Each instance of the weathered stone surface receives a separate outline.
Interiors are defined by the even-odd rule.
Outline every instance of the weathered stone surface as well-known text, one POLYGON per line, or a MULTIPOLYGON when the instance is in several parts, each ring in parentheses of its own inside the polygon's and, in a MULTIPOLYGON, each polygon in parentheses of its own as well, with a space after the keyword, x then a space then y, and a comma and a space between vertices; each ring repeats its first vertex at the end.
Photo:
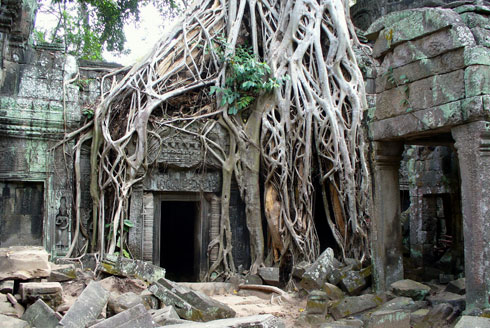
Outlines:
POLYGON ((118 314, 139 304, 145 304, 141 296, 136 294, 132 292, 128 292, 119 296, 111 294, 108 301, 107 308, 110 315, 118 314))
POLYGON ((485 65, 489 66, 490 64, 490 48, 488 47, 480 46, 476 46, 474 47, 466 47, 464 50, 464 58, 465 64, 466 66, 477 65, 485 65))
POLYGON ((31 327, 28 322, 27 322, 23 320, 0 314, 0 321, 2 325, 2 328, 29 328, 31 327))
POLYGON ((322 290, 326 293, 328 298, 331 300, 338 300, 344 297, 344 294, 341 289, 334 285, 327 282, 325 282, 322 290))
POLYGON ((23 316, 22 315, 22 320, 26 321, 32 326, 39 328, 54 328, 59 324, 59 320, 54 311, 45 303, 40 299, 35 302, 35 303, 28 307, 23 316))
POLYGON ((449 304, 455 308, 459 309, 460 311, 464 311, 466 307, 466 299, 465 295, 460 295, 448 292, 441 292, 441 293, 427 297, 427 300, 432 304, 430 305, 435 306, 439 304, 445 303, 449 304))
POLYGON ((490 318, 477 317, 471 316, 462 316, 460 320, 458 321, 454 327, 455 328, 490 328, 490 318))
POLYGON ((151 316, 142 304, 139 304, 135 306, 105 320, 90 327, 93 328, 144 328, 153 327, 154 323, 151 316))
POLYGON ((416 304, 411 297, 397 297, 383 304, 378 310, 382 311, 399 310, 406 310, 413 311, 416 306, 416 304))
POLYGON ((409 279, 405 279, 392 283, 390 287, 395 295, 400 296, 410 297, 415 300, 423 300, 427 295, 430 291, 430 287, 418 282, 409 279))
POLYGON ((388 67, 381 67, 376 78, 376 92, 380 93, 386 90, 392 89, 398 85, 405 85, 404 81, 405 79, 412 82, 436 75, 444 74, 464 68, 466 64, 464 54, 466 50, 462 48, 460 48, 438 56, 433 58, 419 60, 394 69, 392 75, 396 82, 395 84, 389 81, 387 71, 388 67))
POLYGON ((165 325, 168 320, 171 319, 180 319, 180 318, 175 310, 173 306, 165 306, 164 308, 156 310, 150 310, 149 314, 150 313, 154 322, 158 325, 165 325))
POLYGON ((364 325, 363 321, 356 319, 343 319, 330 323, 323 324, 319 327, 322 328, 344 328, 348 327, 357 328, 362 328, 364 325))
POLYGON ((293 268, 292 275, 293 277, 298 279, 302 279, 303 275, 311 264, 305 261, 302 261, 297 264, 295 264, 293 268))
POLYGON ((143 303, 147 309, 159 309, 160 307, 160 301, 150 292, 147 289, 142 292, 141 293, 140 295, 143 301, 143 303))
POLYGON ((95 321, 101 313, 108 300, 109 294, 97 281, 91 281, 76 300, 69 310, 64 316, 60 322, 63 327, 74 328, 86 327, 91 323, 95 321))
POLYGON ((486 47, 490 47, 490 30, 488 29, 483 28, 479 27, 476 27, 471 29, 476 41, 477 45, 480 45, 486 47))
POLYGON ((332 248, 327 248, 309 268, 305 272, 302 277, 301 286, 307 290, 321 289, 325 281, 327 276, 334 268, 338 266, 337 260, 334 258, 334 254, 332 248))
POLYGON ((41 247, 12 246, 8 248, 0 248, 0 280, 15 279, 19 279, 23 280, 49 277, 51 268, 48 261, 49 257, 45 249, 41 247))
POLYGON ((28 282, 20 284, 19 291, 23 302, 27 304, 31 304, 40 298, 48 305, 53 309, 56 309, 62 302, 62 285, 58 282, 28 282))
POLYGON ((51 273, 48 279, 48 281, 55 282, 62 282, 72 280, 76 278, 76 269, 74 264, 58 264, 50 263, 51 267, 51 273))
POLYGON ((359 296, 346 297, 332 304, 328 311, 331 313, 335 320, 338 320, 343 318, 369 309, 374 308, 382 304, 385 300, 385 296, 379 295, 368 294, 359 296))
POLYGON ((5 293, 3 294, 9 293, 13 293, 14 285, 14 280, 3 280, 5 281, 0 281, 0 293, 5 293))
POLYGON ((429 313, 429 309, 420 309, 415 311, 410 314, 410 323, 413 327, 414 326, 420 323, 426 316, 429 313))
POLYGON ((18 300, 19 299, 20 301, 20 297, 17 293, 17 297, 12 295, 13 294, 7 293, 9 294, 6 294, 8 301, 13 305, 14 309, 16 312, 16 316, 19 318, 21 318, 25 311, 25 310, 24 306, 19 303, 18 300))
POLYGON ((8 300, 6 295, 4 294, 0 294, 0 314, 17 317, 17 312, 13 305, 8 300))
POLYGON ((205 321, 228 318, 232 318, 236 315, 235 311, 228 306, 209 297, 202 293, 190 289, 166 279, 162 278, 157 282, 174 293, 190 304, 198 309, 203 315, 205 321))
POLYGON ((252 284, 261 285, 263 284, 263 282, 262 278, 258 275, 248 275, 245 279, 245 284, 254 285, 252 284))
POLYGON ((446 292, 448 292, 460 295, 464 295, 466 292, 465 282, 465 278, 462 278, 455 280, 448 283, 447 287, 445 289, 446 292))
POLYGON ((359 295, 361 291, 367 287, 367 281, 359 271, 349 271, 342 276, 340 283, 341 288, 345 291, 352 296, 359 295))
POLYGON ((466 97, 470 97, 482 95, 490 95, 490 66, 482 65, 474 65, 466 68, 464 78, 465 83, 466 97))
POLYGON ((416 328, 432 328, 445 327, 452 322, 459 316, 460 312, 456 309, 455 309, 450 305, 446 303, 435 305, 415 327, 416 328))
POLYGON ((101 263, 102 270, 108 273, 116 275, 129 277, 141 279, 151 283, 165 277, 165 269, 154 265, 148 262, 137 260, 128 259, 123 257, 119 257, 111 255, 107 255, 105 259, 101 263))
POLYGON ((410 312, 403 310, 384 310, 378 311, 372 313, 370 320, 368 322, 366 327, 371 328, 410 328, 410 312))
POLYGON ((203 323, 198 324, 194 323, 174 325, 170 325, 165 327, 172 328, 191 328, 195 327, 208 328, 243 328, 247 327, 262 328, 285 328, 285 324, 279 319, 269 314, 259 315, 229 319, 224 319, 203 323))
POLYGON ((460 14, 464 22, 468 27, 472 29, 478 27, 479 27, 490 30, 490 25, 488 17, 488 15, 482 15, 477 13, 471 12, 466 12, 460 14))
POLYGON ((258 269, 258 274, 263 280, 266 284, 276 286, 280 286, 280 272, 279 267, 264 267, 258 269))
MULTIPOLYGON (((384 19, 384 24, 385 28, 380 33, 373 48, 373 57, 378 58, 388 51, 392 47, 404 42, 420 38, 443 29, 452 25, 463 26, 461 19, 459 15, 450 10, 440 9, 432 8, 434 9, 418 9, 410 10, 407 16, 403 18, 394 19, 386 17, 384 19), (388 34, 392 36, 387 38, 388 34)), ((386 16, 400 17, 399 13, 395 12, 386 16)), ((371 27, 369 30, 372 31, 371 27)))
MULTIPOLYGON (((187 283, 179 282, 178 284, 185 287, 195 291, 198 291, 204 294, 209 296, 216 295, 222 295, 228 293, 232 293, 236 287, 236 283, 226 282, 197 282, 187 283)), ((261 278, 259 282, 262 282, 261 278)), ((239 285, 242 282, 238 282, 239 285)))
POLYGON ((374 120, 381 120, 407 113, 408 107, 413 112, 421 109, 425 109, 449 103, 465 98, 465 70, 460 70, 449 73, 433 76, 407 84, 408 90, 408 98, 403 86, 382 92, 377 97, 376 111, 374 115, 374 120))
POLYGON ((309 293, 306 306, 306 308, 308 315, 311 314, 322 314, 326 313, 327 303, 329 299, 328 294, 323 291, 317 290, 315 290, 309 293))

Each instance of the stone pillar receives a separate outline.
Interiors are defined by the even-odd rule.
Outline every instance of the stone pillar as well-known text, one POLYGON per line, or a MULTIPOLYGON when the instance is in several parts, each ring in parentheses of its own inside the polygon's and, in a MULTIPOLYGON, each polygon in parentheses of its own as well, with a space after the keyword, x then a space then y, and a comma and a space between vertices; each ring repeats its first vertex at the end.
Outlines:
POLYGON ((490 294, 490 122, 478 121, 452 128, 452 133, 457 151, 459 162, 461 182, 461 191, 463 222, 466 289, 466 308, 468 312, 476 308, 490 308, 488 298, 490 294))
POLYGON ((399 170, 401 157, 403 150, 403 144, 398 142, 374 142, 375 153, 374 174, 374 205, 372 233, 372 245, 374 264, 374 278, 376 290, 380 292, 388 289, 391 283, 403 279, 402 236, 401 231, 400 212, 399 170))

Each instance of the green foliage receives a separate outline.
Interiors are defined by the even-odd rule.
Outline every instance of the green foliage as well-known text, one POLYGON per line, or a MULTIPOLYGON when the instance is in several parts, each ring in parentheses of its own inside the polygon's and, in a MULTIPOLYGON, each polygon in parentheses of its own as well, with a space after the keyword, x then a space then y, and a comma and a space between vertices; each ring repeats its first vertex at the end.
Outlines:
POLYGON ((216 50, 222 61, 228 66, 230 70, 224 87, 212 86, 210 89, 210 95, 217 94, 221 96, 220 106, 228 105, 228 113, 233 115, 247 108, 255 100, 257 96, 265 92, 270 92, 275 88, 280 87, 285 80, 290 79, 287 75, 279 79, 268 77, 272 70, 267 63, 258 61, 254 55, 251 48, 242 46, 237 47, 234 55, 230 56, 226 55, 229 46, 221 39, 217 40, 222 44, 216 50))
POLYGON ((87 108, 83 110, 82 113, 86 118, 90 120, 91 119, 94 117, 94 110, 91 108, 87 108))
POLYGON ((395 79, 393 67, 389 67, 387 71, 383 75, 386 76, 388 82, 390 82, 390 83, 398 88, 402 85, 402 91, 404 95, 404 98, 400 101, 400 105, 403 106, 407 106, 406 112, 411 112, 413 109, 409 100, 410 94, 410 89, 408 83, 410 83, 410 79, 404 74, 400 75, 399 80, 395 79))
MULTIPOLYGON (((129 252, 124 248, 124 244, 128 245, 127 244, 124 240, 122 246, 121 241, 120 231, 118 228, 116 231, 116 236, 117 240, 116 247, 120 250, 113 253, 117 256, 118 254, 119 256, 120 251, 122 252, 123 256, 127 258, 131 258, 131 256, 129 252)), ((125 219, 123 222, 123 227, 125 239, 127 237, 130 228, 134 227, 134 223, 132 221, 125 219)), ((109 240, 108 239, 108 244, 110 243, 110 239, 112 236, 113 228, 113 224, 108 222, 105 226, 106 229, 109 229, 107 236, 109 240)))

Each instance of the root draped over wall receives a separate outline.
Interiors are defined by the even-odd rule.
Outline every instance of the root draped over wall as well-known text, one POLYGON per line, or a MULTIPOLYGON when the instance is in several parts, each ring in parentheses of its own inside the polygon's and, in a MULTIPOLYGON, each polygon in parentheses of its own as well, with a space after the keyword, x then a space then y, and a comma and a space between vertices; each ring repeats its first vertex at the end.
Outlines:
POLYGON ((220 165, 223 173, 222 181, 220 237, 213 242, 219 245, 218 260, 209 270, 230 273, 235 271, 231 249, 231 233, 228 209, 232 176, 235 176, 246 207, 246 220, 251 239, 252 272, 262 265, 267 254, 276 262, 289 251, 296 260, 313 261, 319 254, 319 241, 313 218, 314 193, 313 180, 319 178, 325 210, 329 224, 343 257, 369 258, 368 221, 368 176, 361 125, 362 113, 366 107, 364 85, 352 48, 360 46, 348 14, 348 2, 341 0, 204 0, 196 2, 145 58, 133 66, 110 74, 103 79, 103 86, 111 85, 104 90, 89 130, 81 130, 81 138, 86 138, 84 131, 92 136, 91 157, 91 193, 93 200, 93 249, 105 253, 114 253, 118 247, 118 234, 124 234, 123 221, 127 219, 128 201, 134 184, 141 181, 158 156, 148 152, 149 145, 162 147, 165 137, 158 131, 167 128, 199 137, 206 154, 213 157, 220 165), (224 86, 229 69, 215 49, 224 35, 226 40, 228 56, 240 45, 249 44, 257 58, 271 66, 271 77, 280 78, 287 75, 291 78, 270 93, 261 93, 250 107, 235 115, 229 115, 226 106, 220 106, 219 96, 209 94, 210 86, 224 86), (229 145, 225 150, 207 136, 216 123, 228 130, 229 145), (270 246, 266 243, 262 229, 262 212, 266 219, 271 240, 270 246), (262 205, 259 182, 262 175, 265 185, 262 205), (113 227, 107 237, 105 226, 109 223, 113 227), (197 130, 192 128, 196 122, 205 123, 197 130), (122 72, 125 76, 118 81, 114 77, 122 72))

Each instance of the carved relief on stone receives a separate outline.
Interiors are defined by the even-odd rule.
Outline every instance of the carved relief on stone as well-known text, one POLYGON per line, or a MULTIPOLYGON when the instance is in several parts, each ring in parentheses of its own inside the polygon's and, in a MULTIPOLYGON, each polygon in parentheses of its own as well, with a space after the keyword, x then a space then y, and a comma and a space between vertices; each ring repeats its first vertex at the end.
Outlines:
POLYGON ((154 171, 147 175, 144 182, 144 189, 150 191, 165 191, 188 192, 218 192, 221 188, 221 177, 219 171, 211 171, 202 173, 193 171, 170 170, 170 169, 164 172, 158 171, 154 171))
POLYGON ((62 251, 69 247, 69 234, 70 218, 68 214, 68 209, 66 197, 60 197, 60 204, 58 209, 58 213, 55 220, 56 230, 56 247, 57 251, 62 251))

